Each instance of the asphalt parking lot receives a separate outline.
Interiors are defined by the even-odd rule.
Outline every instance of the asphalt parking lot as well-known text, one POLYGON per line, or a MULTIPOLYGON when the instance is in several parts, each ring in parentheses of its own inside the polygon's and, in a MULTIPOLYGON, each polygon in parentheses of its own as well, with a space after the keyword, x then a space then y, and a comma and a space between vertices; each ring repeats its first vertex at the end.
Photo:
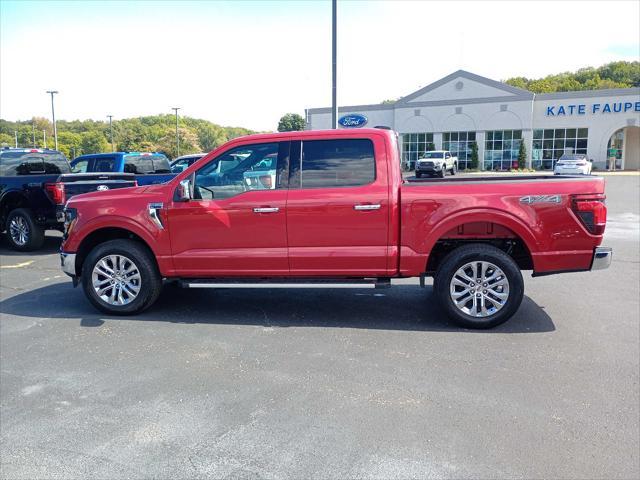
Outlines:
POLYGON ((615 248, 610 270, 526 279, 526 298, 514 319, 491 331, 469 331, 451 326, 431 299, 431 287, 421 290, 415 281, 407 281, 389 290, 182 290, 169 286, 156 306, 136 318, 110 318, 98 314, 59 269, 59 236, 49 236, 44 250, 31 255, 17 254, 0 245, 0 457, 2 478, 449 478, 640 478, 640 330, 640 176, 607 176, 609 220, 604 244, 615 248))

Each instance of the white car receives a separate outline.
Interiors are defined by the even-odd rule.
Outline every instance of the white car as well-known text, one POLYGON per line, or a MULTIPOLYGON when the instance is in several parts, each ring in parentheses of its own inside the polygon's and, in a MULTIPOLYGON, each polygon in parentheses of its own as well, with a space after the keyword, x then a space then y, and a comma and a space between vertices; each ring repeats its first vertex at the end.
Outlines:
POLYGON ((569 174, 575 174, 590 175, 592 170, 592 161, 584 154, 566 154, 561 156, 555 164, 554 169, 554 175, 569 174))
POLYGON ((428 151, 423 154, 416 164, 415 173, 417 178, 421 178, 423 174, 430 175, 436 175, 442 178, 448 171, 453 175, 457 174, 458 160, 457 156, 452 155, 449 151, 441 150, 437 150, 435 151, 428 151))

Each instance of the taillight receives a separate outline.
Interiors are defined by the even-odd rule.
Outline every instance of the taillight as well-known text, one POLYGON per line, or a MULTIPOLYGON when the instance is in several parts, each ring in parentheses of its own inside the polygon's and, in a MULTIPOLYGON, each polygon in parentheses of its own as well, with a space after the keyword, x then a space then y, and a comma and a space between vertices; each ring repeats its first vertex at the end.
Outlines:
POLYGON ((573 200, 572 207, 574 212, 588 231, 595 235, 600 235, 604 234, 606 223, 607 209, 604 200, 604 196, 600 196, 596 198, 574 198, 573 200))
POLYGON ((64 205, 65 201, 65 192, 64 183, 57 182, 57 183, 45 183, 45 189, 51 198, 53 202, 57 205, 64 205))

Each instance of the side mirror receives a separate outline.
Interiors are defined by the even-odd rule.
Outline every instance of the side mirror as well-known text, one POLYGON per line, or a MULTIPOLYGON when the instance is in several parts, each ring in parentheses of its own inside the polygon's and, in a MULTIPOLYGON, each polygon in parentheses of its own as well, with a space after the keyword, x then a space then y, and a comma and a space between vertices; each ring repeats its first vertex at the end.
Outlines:
POLYGON ((178 186, 176 188, 174 195, 174 201, 179 202, 184 202, 188 201, 192 199, 192 181, 190 177, 179 182, 178 186))

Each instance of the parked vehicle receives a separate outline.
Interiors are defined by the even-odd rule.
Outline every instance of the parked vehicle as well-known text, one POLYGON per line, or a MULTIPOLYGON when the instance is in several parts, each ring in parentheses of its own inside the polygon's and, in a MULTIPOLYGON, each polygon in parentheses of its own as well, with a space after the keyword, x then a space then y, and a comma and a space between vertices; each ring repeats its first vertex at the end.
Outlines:
POLYGON ((592 161, 584 154, 564 154, 559 158, 554 167, 554 175, 567 174, 575 174, 590 175, 592 170, 592 161))
POLYGON ((606 223, 604 180, 598 177, 496 176, 409 182, 402 180, 396 132, 378 129, 344 130, 256 134, 229 141, 165 184, 83 195, 70 199, 65 210, 65 233, 61 252, 62 270, 72 277, 74 284, 82 283, 85 294, 94 307, 110 314, 135 314, 151 306, 159 296, 163 280, 177 280, 184 287, 249 287, 266 282, 274 286, 331 285, 388 288, 392 278, 434 276, 434 290, 445 312, 460 325, 476 328, 492 327, 506 321, 520 308, 524 287, 521 270, 533 270, 534 276, 573 271, 585 271, 609 267, 612 249, 600 247, 606 223), (275 188, 246 190, 244 172, 276 155, 275 188), (218 183, 210 185, 208 172, 232 157, 243 158, 234 169, 218 177, 218 183))
POLYGON ((416 177, 419 178, 424 174, 429 175, 437 175, 443 178, 448 171, 453 175, 457 174, 458 158, 452 155, 449 151, 440 150, 438 151, 431 151, 425 152, 416 164, 416 170, 415 168, 416 177))
POLYGON ((195 154, 192 154, 181 156, 175 159, 171 162, 170 167, 171 172, 176 174, 181 172, 185 170, 189 166, 198 160, 206 155, 205 153, 199 153, 195 154))
POLYGON ((6 231, 8 241, 11 247, 20 251, 36 250, 43 245, 45 230, 63 230, 63 220, 62 211, 65 201, 78 194, 100 190, 137 186, 132 174, 70 174, 70 166, 65 156, 56 150, 27 149, 2 149, 0 153, 0 230, 6 231))
POLYGON ((168 159, 164 154, 158 153, 124 152, 115 152, 111 153, 91 154, 79 156, 71 162, 72 173, 105 173, 109 172, 118 173, 133 173, 139 185, 146 185, 166 182, 175 176, 175 173, 171 173, 171 167, 168 159))

